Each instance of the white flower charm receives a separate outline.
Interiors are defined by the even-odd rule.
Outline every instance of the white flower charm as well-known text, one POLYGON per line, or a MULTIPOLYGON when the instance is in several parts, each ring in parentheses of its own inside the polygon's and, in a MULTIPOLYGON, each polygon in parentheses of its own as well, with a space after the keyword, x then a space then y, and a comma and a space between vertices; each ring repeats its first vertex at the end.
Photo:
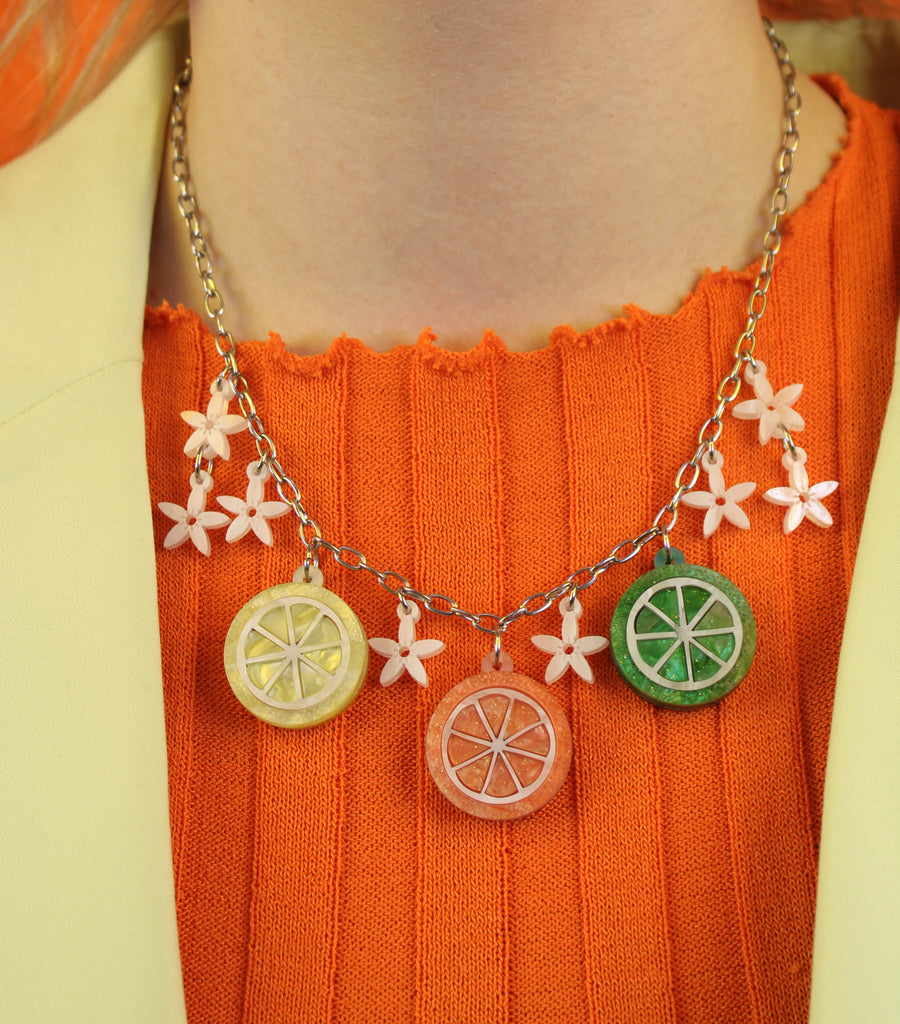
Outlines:
POLYGON ((709 537, 719 526, 723 518, 742 529, 749 529, 750 523, 746 514, 738 504, 755 491, 757 485, 753 482, 744 482, 726 488, 722 469, 724 460, 720 452, 713 450, 704 453, 699 462, 708 475, 709 491, 689 491, 682 496, 681 501, 690 507, 707 510, 703 526, 703 537, 709 537))
POLYGON ((764 499, 774 504, 787 506, 783 527, 785 534, 789 534, 798 527, 804 518, 823 528, 833 525, 832 516, 822 503, 822 499, 832 493, 839 486, 837 481, 826 481, 810 486, 807 472, 805 468, 806 452, 800 448, 796 448, 793 453, 787 451, 782 459, 782 464, 788 472, 790 486, 772 488, 763 494, 764 499))
POLYGON ((273 545, 273 534, 267 520, 280 517, 290 512, 290 505, 282 501, 264 501, 264 487, 271 474, 267 466, 260 467, 257 462, 251 462, 247 468, 248 485, 245 501, 233 496, 222 496, 217 498, 218 503, 237 517, 230 523, 226 536, 226 541, 235 542, 241 539, 251 530, 261 542, 269 546, 273 545))
POLYGON ((421 611, 413 601, 407 600, 405 609, 402 601, 396 610, 400 621, 397 641, 386 638, 376 638, 368 640, 370 647, 379 654, 388 659, 382 670, 380 678, 381 685, 386 687, 396 681, 406 672, 421 686, 428 687, 429 680, 421 660, 435 656, 444 650, 445 646, 441 641, 430 639, 416 640, 415 625, 421 616, 421 611))
POLYGON ((212 476, 207 471, 201 471, 196 475, 192 473, 190 479, 191 491, 185 508, 169 502, 158 502, 158 508, 169 518, 175 520, 175 524, 169 531, 163 542, 164 549, 172 549, 178 547, 189 539, 202 554, 209 556, 211 548, 210 539, 206 531, 222 527, 229 523, 229 517, 223 513, 205 510, 207 495, 213 484, 212 476))
POLYGON ((577 624, 582 612, 582 606, 578 600, 564 597, 559 606, 563 621, 560 637, 545 635, 532 636, 532 642, 542 651, 552 656, 545 673, 545 682, 549 684, 555 683, 569 667, 586 682, 593 683, 593 672, 585 657, 599 652, 608 646, 607 638, 600 636, 579 637, 577 624))
POLYGON ((798 412, 792 408, 793 404, 800 396, 803 384, 793 384, 775 393, 766 376, 766 365, 761 361, 757 361, 755 373, 752 365, 748 365, 744 374, 746 382, 753 387, 756 398, 738 404, 733 411, 733 415, 739 419, 750 420, 759 419, 759 440, 762 445, 766 444, 772 437, 780 434, 782 428, 792 432, 804 429, 805 422, 798 412))
POLYGON ((227 382, 215 381, 211 387, 211 398, 205 415, 197 411, 182 411, 181 416, 194 430, 183 447, 185 454, 194 457, 198 455, 210 459, 217 455, 226 460, 230 458, 230 448, 227 435, 239 432, 247 428, 248 422, 244 416, 227 413, 229 403, 235 392, 227 382))

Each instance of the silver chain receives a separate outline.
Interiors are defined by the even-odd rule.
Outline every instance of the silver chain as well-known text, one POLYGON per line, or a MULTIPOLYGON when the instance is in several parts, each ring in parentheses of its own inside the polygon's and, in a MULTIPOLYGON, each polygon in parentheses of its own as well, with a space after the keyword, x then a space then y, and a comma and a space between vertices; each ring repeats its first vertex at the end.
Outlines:
MULTIPOLYGON (((185 152, 186 134, 185 103, 193 71, 189 56, 175 84, 170 121, 170 138, 173 149, 172 172, 179 188, 178 205, 189 232, 192 251, 205 294, 205 311, 216 326, 215 346, 224 363, 220 379, 229 382, 256 445, 260 463, 267 465, 282 500, 288 503, 299 520, 299 535, 306 551, 305 568, 317 565, 319 550, 329 551, 339 565, 351 570, 367 572, 405 606, 407 600, 419 601, 434 614, 458 617, 495 638, 494 649, 498 650, 500 637, 512 623, 523 617, 541 614, 566 595, 572 599, 614 566, 633 560, 652 539, 661 538, 667 552, 670 546, 669 534, 677 523, 680 500, 698 482, 702 453, 712 449, 722 434, 724 411, 738 397, 741 387, 740 372, 745 363, 755 368, 756 329, 765 311, 775 262, 782 240, 779 224, 788 207, 788 185, 799 140, 796 122, 801 100, 795 86, 795 70, 784 43, 776 36, 770 20, 762 20, 776 57, 784 84, 784 133, 776 161, 777 181, 769 202, 770 222, 762 243, 762 262, 748 303, 746 324, 734 347, 732 368, 717 387, 715 412, 701 425, 696 451, 676 472, 674 493, 643 532, 616 545, 604 559, 572 572, 554 588, 532 594, 505 615, 465 610, 452 598, 439 593, 423 593, 412 586, 405 576, 393 570, 375 568, 359 550, 324 539, 318 523, 306 512, 299 487, 280 465, 275 444, 265 428, 249 390, 248 382, 238 368, 235 339, 224 323, 224 303, 214 281, 206 240, 201 230, 199 208, 191 186, 190 170, 185 152)), ((198 473, 202 459, 198 456, 194 471, 198 473)))

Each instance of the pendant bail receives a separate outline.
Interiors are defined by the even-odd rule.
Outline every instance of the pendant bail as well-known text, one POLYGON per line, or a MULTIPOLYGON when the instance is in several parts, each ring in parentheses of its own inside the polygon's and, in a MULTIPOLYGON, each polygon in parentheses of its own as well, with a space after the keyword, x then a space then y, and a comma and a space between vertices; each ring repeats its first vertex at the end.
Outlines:
POLYGON ((502 633, 499 629, 495 631, 493 639, 493 666, 495 670, 500 670, 502 653, 502 633))
POLYGON ((493 635, 492 649, 483 659, 481 666, 481 673, 502 672, 508 673, 513 671, 513 662, 511 656, 502 649, 502 641, 503 629, 496 629, 493 635))
MULTIPOLYGON (((578 601, 578 587, 576 583, 572 582, 569 587, 569 591, 566 609, 570 614, 577 611, 580 616, 580 605, 578 601)), ((561 613, 565 614, 561 608, 561 613)))
POLYGON ((324 576, 321 570, 318 566, 309 566, 304 562, 294 573, 292 577, 292 582, 297 583, 303 583, 320 587, 324 585, 324 576))
POLYGON ((665 553, 665 564, 668 565, 672 564, 672 550, 669 536, 669 532, 667 528, 661 528, 661 533, 663 545, 665 553))
POLYGON ((194 457, 194 465, 192 478, 199 486, 203 481, 202 473, 204 472, 203 465, 205 460, 206 466, 205 471, 208 475, 212 475, 213 463, 213 459, 205 459, 201 448, 194 457))
POLYGON ((301 522, 299 529, 300 538, 306 550, 306 552, 303 563, 304 573, 307 574, 313 569, 318 570, 319 562, 318 554, 321 538, 321 534, 317 525, 314 521, 309 520, 306 522, 301 522), (305 531, 307 527, 311 527, 313 531, 313 536, 308 538, 305 531))

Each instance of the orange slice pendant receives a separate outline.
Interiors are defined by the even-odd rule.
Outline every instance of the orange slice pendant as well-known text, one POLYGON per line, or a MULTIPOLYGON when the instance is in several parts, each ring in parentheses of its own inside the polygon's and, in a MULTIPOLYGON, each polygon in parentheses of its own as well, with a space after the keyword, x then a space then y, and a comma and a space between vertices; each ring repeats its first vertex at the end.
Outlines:
POLYGON ((572 748, 571 732, 561 705, 546 688, 528 677, 510 672, 487 672, 466 679, 451 690, 437 706, 427 728, 426 759, 434 781, 445 797, 458 808, 477 817, 492 820, 519 819, 543 807, 559 790, 569 770, 572 748))

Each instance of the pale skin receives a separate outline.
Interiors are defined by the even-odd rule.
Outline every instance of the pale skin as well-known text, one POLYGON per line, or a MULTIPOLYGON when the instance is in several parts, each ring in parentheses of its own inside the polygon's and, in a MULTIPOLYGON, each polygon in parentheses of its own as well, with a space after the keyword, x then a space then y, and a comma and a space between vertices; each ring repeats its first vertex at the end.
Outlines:
MULTIPOLYGON (((582 330, 619 315, 625 302, 662 314, 675 311, 707 267, 744 268, 758 257, 781 131, 782 83, 753 0, 618 0, 614 3, 573 0, 351 0, 195 0, 191 13, 191 47, 195 69, 188 119, 189 156, 230 326, 237 337, 262 337, 276 329, 297 352, 321 352, 341 333, 353 334, 378 351, 411 342, 429 325, 447 348, 471 348, 490 327, 514 350, 545 347, 550 329, 563 322, 582 330)), ((842 111, 822 90, 800 74, 801 140, 789 193, 795 209, 826 175, 845 129, 842 111)), ((202 293, 166 174, 157 208, 148 297, 202 308, 202 293)))

